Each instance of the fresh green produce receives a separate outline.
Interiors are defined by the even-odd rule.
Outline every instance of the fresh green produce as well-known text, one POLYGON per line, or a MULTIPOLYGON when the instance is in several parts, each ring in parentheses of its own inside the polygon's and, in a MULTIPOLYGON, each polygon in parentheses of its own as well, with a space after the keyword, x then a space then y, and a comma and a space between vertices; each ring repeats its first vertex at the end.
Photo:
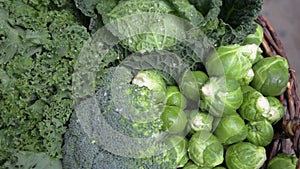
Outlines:
POLYGON ((244 45, 243 46, 236 44, 233 45, 221 46, 206 60, 205 67, 207 71, 209 76, 220 76, 224 75, 230 78, 234 78, 235 79, 242 85, 248 85, 252 80, 254 76, 254 73, 252 69, 252 62, 254 62, 258 56, 260 52, 260 47, 254 44, 244 45), (215 65, 220 65, 218 66, 215 65))
POLYGON ((249 86, 244 86, 243 88, 242 86, 243 94, 243 100, 244 100, 238 111, 245 120, 252 121, 262 120, 270 116, 269 114, 270 112, 270 106, 268 101, 267 98, 262 95, 262 94, 251 87, 249 86))
POLYGON ((191 160, 196 164, 201 167, 214 167, 222 163, 224 159, 223 156, 224 151, 222 145, 219 141, 216 136, 215 136, 211 133, 207 131, 200 131, 193 134, 193 135, 189 141, 188 149, 188 153, 191 160))
POLYGON ((163 122, 163 127, 162 125, 163 130, 172 133, 178 133, 182 132, 185 128, 187 124, 187 118, 185 112, 180 109, 179 107, 173 106, 166 106, 163 111, 160 117, 163 122))
POLYGON ((182 168, 185 169, 199 169, 199 166, 194 163, 190 161, 191 162, 189 162, 182 168))
POLYGON ((176 86, 168 86, 166 89, 166 105, 172 106, 176 106, 182 109, 185 109, 187 105, 187 101, 183 94, 181 93, 180 92, 178 87, 176 86))
POLYGON ((275 97, 269 96, 268 98, 267 96, 268 103, 269 101, 270 109, 269 114, 270 116, 266 118, 273 124, 275 124, 284 116, 285 112, 284 108, 280 101, 275 97))
POLYGON ((229 169, 258 169, 263 166, 264 163, 266 159, 266 152, 264 147, 258 146, 255 145, 247 142, 241 142, 232 145, 228 148, 226 152, 225 159, 226 164, 229 169))
POLYGON ((220 117, 228 115, 233 113, 237 109, 239 108, 243 101, 243 96, 242 91, 240 85, 235 79, 222 76, 223 77, 210 77, 210 78, 207 83, 203 86, 201 90, 202 96, 203 101, 200 102, 200 107, 208 112, 214 116, 220 117))
POLYGON ((194 131, 199 131, 203 130, 210 131, 212 130, 214 118, 209 114, 205 112, 200 112, 197 110, 193 110, 186 113, 189 114, 189 127, 194 131))
POLYGON ((63 155, 64 157, 62 162, 64 169, 87 168, 85 169, 98 168, 113 168, 128 169, 135 168, 138 166, 144 168, 158 168, 173 169, 177 167, 177 153, 171 150, 171 151, 147 158, 132 158, 120 156, 116 155, 105 150, 93 143, 93 142, 87 134, 82 128, 75 113, 71 117, 68 130, 64 136, 65 143, 63 147, 63 155))
POLYGON ((219 122, 214 132, 214 134, 220 141, 222 143, 225 145, 229 145, 235 143, 243 141, 247 136, 248 133, 248 129, 244 121, 240 116, 239 114, 235 113, 230 115, 222 117, 219 122))
POLYGON ((273 128, 273 127, 270 122, 269 122, 266 120, 262 120, 260 121, 254 121, 250 122, 247 124, 248 130, 247 140, 252 143, 258 146, 266 146, 270 144, 273 138, 274 133, 273 128))
POLYGON ((166 95, 166 85, 164 80, 160 73, 157 71, 149 70, 145 70, 143 71, 139 71, 135 77, 133 78, 132 83, 140 87, 145 87, 152 91, 151 97, 152 98, 154 103, 159 103, 164 102, 166 95))
MULTIPOLYGON (((265 160, 266 153, 262 147, 253 144, 267 145, 272 138, 272 124, 276 124, 284 116, 284 108, 276 96, 284 91, 287 84, 288 66, 285 59, 275 59, 271 61, 262 58, 262 51, 259 47, 262 41, 263 32, 261 27, 253 22, 261 10, 262 0, 245 1, 219 0, 87 0, 0 0, 0 169, 26 168, 85 169, 111 168, 130 169, 134 168, 165 169, 185 168, 206 169, 259 168, 265 160), (177 58, 157 57, 166 52, 177 58), (275 76, 267 75, 267 71, 276 72, 275 76), (144 56, 149 54, 154 57, 144 60, 144 56), (148 142, 155 142, 155 147, 149 147, 148 142), (123 155, 121 150, 129 150, 129 154, 123 155), (118 147, 116 152, 106 146, 118 147), (132 62, 125 62, 133 56, 132 62), (102 140, 106 134, 108 140, 102 140), (106 34, 98 35, 99 31, 106 34)), ((294 164, 294 158, 288 162, 294 164)))
POLYGON ((196 84, 197 83, 199 90, 201 90, 201 89, 205 83, 209 80, 209 78, 205 72, 201 71, 192 71, 192 73, 195 79, 196 84))
POLYGON ((68 120, 74 109, 74 104, 72 98, 72 75, 74 63, 78 56, 83 44, 90 36, 86 27, 83 26, 77 10, 73 2, 65 0, 59 1, 40 1, 38 2, 17 0, 15 1, 4 0, 0 2, 0 77, 0 134, 0 167, 15 150, 30 152, 44 152, 52 157, 62 158, 61 148, 63 143, 63 139, 62 135, 66 132, 68 120))
POLYGON ((176 136, 171 136, 165 141, 167 145, 167 146, 172 147, 172 150, 176 152, 177 157, 176 159, 177 167, 182 167, 187 163, 189 159, 187 151, 188 145, 188 140, 186 138, 179 136, 178 136, 174 135, 176 136))
POLYGON ((285 58, 278 56, 273 56, 275 57, 264 58, 262 59, 253 66, 254 73, 254 77, 252 83, 251 81, 251 85, 257 90, 260 91, 263 95, 268 96, 277 96, 281 94, 286 90, 289 78, 289 66, 287 61, 285 58))
POLYGON ((255 44, 259 46, 262 42, 263 38, 263 30, 262 26, 258 25, 260 24, 255 24, 256 26, 256 30, 254 34, 249 34, 244 40, 243 44, 255 44))
POLYGON ((287 154, 281 153, 283 154, 278 154, 274 157, 272 159, 268 164, 268 169, 283 169, 281 168, 288 169, 296 169, 298 161, 298 157, 297 159, 296 155, 287 154))

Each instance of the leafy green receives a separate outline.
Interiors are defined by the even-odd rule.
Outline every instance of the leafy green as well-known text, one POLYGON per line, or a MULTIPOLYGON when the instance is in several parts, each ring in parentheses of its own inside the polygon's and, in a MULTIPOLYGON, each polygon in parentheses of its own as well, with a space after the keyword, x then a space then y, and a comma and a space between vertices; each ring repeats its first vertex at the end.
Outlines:
MULTIPOLYGON (((4 141, 8 144, 4 149, 13 149, 40 152, 45 152, 53 157, 62 157, 61 152, 61 148, 63 140, 62 135, 66 130, 66 124, 70 115, 73 111, 73 101, 71 98, 72 87, 71 74, 73 70, 74 59, 76 59, 84 41, 88 39, 90 35, 74 14, 74 6, 70 6, 62 10, 54 9, 46 11, 40 11, 29 5, 20 1, 14 1, 14 3, 6 3, 4 7, 0 9, 2 18, 0 25, 1 29, 0 52, 0 72, 4 75, 0 77, 0 110, 1 114, 0 121, 0 129, 5 136, 4 140, 14 138, 12 141, 4 141)), ((6 151, 0 146, 0 152, 6 151)))
POLYGON ((47 155, 45 153, 29 152, 24 151, 20 151, 13 154, 12 155, 9 160, 3 166, 7 168, 8 169, 51 169, 62 169, 62 165, 60 160, 51 158, 47 155))
POLYGON ((223 4, 221 8, 220 17, 222 20, 229 24, 234 28, 235 28, 246 23, 250 23, 255 19, 257 18, 262 8, 263 0, 223 0, 223 4))

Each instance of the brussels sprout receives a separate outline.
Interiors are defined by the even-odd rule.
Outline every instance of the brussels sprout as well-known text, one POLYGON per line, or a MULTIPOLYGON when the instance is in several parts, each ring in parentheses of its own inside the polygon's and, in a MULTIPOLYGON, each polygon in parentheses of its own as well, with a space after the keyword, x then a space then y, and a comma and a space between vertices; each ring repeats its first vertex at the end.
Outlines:
POLYGON ((196 80, 197 77, 195 78, 191 70, 186 70, 180 78, 179 81, 179 88, 181 89, 181 93, 188 99, 195 101, 199 101, 200 99, 200 95, 198 86, 198 82, 196 80))
POLYGON ((216 167, 212 169, 227 169, 225 167, 219 166, 221 167, 216 167))
POLYGON ((258 25, 260 24, 254 23, 256 26, 256 30, 254 34, 250 34, 245 38, 243 43, 244 45, 247 44, 256 44, 258 46, 262 43, 263 37, 263 30, 262 26, 258 25))
POLYGON ((160 117, 160 118, 163 122, 163 130, 172 133, 178 133, 182 132, 185 128, 187 123, 187 118, 185 112, 178 107, 174 106, 166 106, 160 117))
POLYGON ((277 96, 283 93, 286 89, 288 83, 289 77, 289 67, 288 63, 286 59, 277 55, 277 56, 272 57, 264 58, 258 62, 253 66, 254 73, 254 77, 252 83, 251 81, 251 86, 253 86, 256 90, 260 91, 263 95, 268 96, 277 96))
POLYGON ((234 45, 222 46, 217 49, 216 53, 212 54, 206 61, 205 65, 209 76, 222 76, 224 75, 231 78, 235 78, 240 84, 245 85, 249 84, 252 80, 254 76, 254 74, 252 68, 252 64, 260 52, 260 50, 258 46, 254 44, 250 44, 252 45, 239 46, 241 45, 234 45))
POLYGON ((165 100, 166 92, 166 85, 164 80, 162 76, 161 77, 161 73, 155 70, 142 70, 144 71, 139 71, 132 81, 132 83, 140 87, 146 87, 151 90, 153 98, 152 98, 155 103, 159 103, 164 101, 165 100))
POLYGON ((242 87, 243 93, 243 102, 239 109, 239 112, 243 119, 250 121, 255 121, 262 120, 270 116, 269 114, 270 108, 269 102, 268 102, 267 98, 262 95, 262 94, 251 87, 249 86, 244 86, 242 87))
POLYGON ((210 131, 212 130, 213 120, 214 120, 213 116, 209 115, 209 114, 204 112, 200 112, 197 110, 193 110, 189 112, 190 116, 189 117, 189 124, 190 128, 194 131, 198 131, 203 130, 210 131))
POLYGON ((191 162, 189 162, 182 168, 185 169, 199 169, 199 166, 198 166, 194 163, 190 161, 191 162))
POLYGON ((172 106, 176 106, 182 108, 180 109, 185 109, 187 105, 187 101, 185 97, 181 94, 177 86, 168 86, 166 90, 166 105, 172 106))
POLYGON ((271 143, 274 134, 273 127, 270 122, 267 121, 267 120, 264 120, 260 121, 250 122, 247 124, 248 130, 247 140, 252 143, 259 146, 266 146, 271 143))
POLYGON ((162 111, 165 99, 166 91, 166 85, 163 79, 160 75, 160 73, 154 70, 145 70, 137 72, 135 76, 133 74, 129 69, 121 66, 114 71, 110 86, 112 90, 111 91, 111 100, 117 112, 121 114, 126 118, 136 122, 140 122, 142 123, 146 122, 153 121, 153 119, 159 119, 162 111))
POLYGON ((172 147, 170 148, 175 152, 176 156, 177 167, 183 167, 188 161, 189 160, 187 152, 188 144, 188 140, 185 138, 177 135, 173 135, 175 136, 168 137, 165 142, 168 147, 172 147))
POLYGON ((263 166, 263 165, 266 160, 266 151, 264 147, 258 146, 255 145, 247 142, 242 142, 231 145, 228 148, 225 155, 225 160, 226 164, 229 169, 258 169, 263 166))
POLYGON ((189 141, 188 152, 190 159, 197 165, 201 167, 214 167, 222 163, 224 159, 223 156, 224 151, 222 145, 219 141, 216 136, 215 136, 209 132, 205 131, 200 131, 193 134, 193 135, 189 141))
POLYGON ((196 84, 197 83, 199 90, 201 89, 203 85, 207 82, 209 78, 208 77, 203 71, 192 71, 192 73, 195 79, 196 84))
POLYGON ((212 114, 213 116, 220 117, 224 115, 232 114, 235 110, 239 108, 243 101, 243 94, 240 85, 237 81, 232 78, 224 77, 211 77, 207 83, 201 89, 203 102, 200 102, 200 107, 205 110, 212 114))
POLYGON ((295 156, 297 155, 286 154, 283 153, 279 154, 274 157, 273 158, 268 164, 268 169, 296 169, 298 160, 299 159, 295 156))
POLYGON ((235 143, 242 141, 246 138, 248 131, 247 126, 246 126, 244 121, 240 116, 240 115, 237 113, 222 117, 219 122, 214 132, 214 134, 220 141, 222 143, 225 145, 227 145, 235 143))
POLYGON ((280 101, 277 98, 270 96, 268 97, 267 98, 270 105, 270 109, 269 114, 270 116, 266 118, 273 124, 275 124, 284 116, 285 112, 284 108, 280 101))

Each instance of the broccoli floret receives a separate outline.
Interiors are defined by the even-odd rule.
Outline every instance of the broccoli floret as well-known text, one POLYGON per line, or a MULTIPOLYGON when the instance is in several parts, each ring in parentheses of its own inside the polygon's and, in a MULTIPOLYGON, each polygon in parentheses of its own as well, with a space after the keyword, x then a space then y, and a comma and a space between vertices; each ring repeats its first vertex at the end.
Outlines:
POLYGON ((167 169, 172 169, 176 168, 176 156, 175 152, 171 150, 167 153, 147 158, 131 158, 115 155, 103 149, 94 143, 87 135, 82 128, 78 119, 75 113, 71 116, 69 127, 64 137, 65 142, 63 148, 63 163, 64 169, 112 169, 116 168, 121 169, 167 169))
MULTIPOLYGON (((158 169, 162 168, 167 169, 172 169, 176 168, 177 164, 176 160, 177 156, 176 150, 172 149, 167 150, 160 153, 153 153, 153 156, 149 155, 144 156, 143 151, 140 158, 126 157, 110 152, 102 144, 101 146, 97 143, 105 141, 96 139, 83 129, 87 126, 83 126, 82 114, 79 114, 79 108, 72 116, 70 120, 69 126, 64 138, 63 155, 63 164, 65 169, 103 169, 117 168, 120 169, 158 169)), ((101 83, 95 96, 95 101, 91 104, 98 104, 101 114, 109 125, 117 132, 133 138, 150 138, 157 137, 162 129, 163 122, 159 119, 145 123, 133 121, 123 116, 116 107, 115 104, 118 103, 113 101, 112 81, 116 82, 116 75, 115 73, 117 69, 114 66, 105 70, 101 79, 101 83)), ((130 82, 132 79, 130 72, 126 77, 123 73, 123 77, 117 84, 120 86, 136 86, 130 82)), ((85 118, 93 125, 98 124, 94 121, 89 120, 97 114, 89 115, 89 111, 94 111, 83 105, 80 111, 84 111, 85 118)), ((137 142, 141 144, 136 147, 147 147, 148 149, 147 143, 141 142, 137 142)), ((87 97, 86 101, 80 102, 84 104, 90 104, 87 97)), ((134 93, 130 93, 129 98, 133 97, 134 93)), ((144 91, 145 86, 139 88, 144 91)), ((133 113, 140 113, 139 110, 133 113)), ((149 153, 153 150, 149 148, 149 153)), ((99 134, 103 134, 100 130, 99 134)))

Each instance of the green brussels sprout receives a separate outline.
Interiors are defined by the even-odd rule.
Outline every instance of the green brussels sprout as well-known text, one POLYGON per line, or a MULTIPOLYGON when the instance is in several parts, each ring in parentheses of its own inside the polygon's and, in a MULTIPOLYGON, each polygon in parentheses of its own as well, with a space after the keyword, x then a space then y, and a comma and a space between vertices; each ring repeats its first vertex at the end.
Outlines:
POLYGON ((163 79, 158 71, 152 70, 143 70, 136 73, 135 75, 127 68, 120 66, 115 70, 110 87, 115 90, 111 90, 111 100, 117 112, 121 114, 126 118, 136 122, 140 122, 143 123, 152 121, 159 118, 163 110, 164 106, 166 91, 166 85, 163 79))
POLYGON ((187 119, 186 115, 184 111, 178 107, 174 106, 165 106, 164 110, 161 115, 160 118, 163 122, 163 127, 162 125, 163 130, 172 133, 178 133, 182 132, 185 128, 187 123, 187 119))
POLYGON ((225 160, 226 164, 229 169, 257 169, 261 168, 266 160, 266 151, 264 147, 258 146, 255 145, 248 142, 241 142, 232 145, 228 147, 228 148, 225 155, 225 160))
POLYGON ((202 96, 203 101, 200 102, 200 108, 205 110, 212 114, 212 115, 217 117, 221 117, 224 115, 232 114, 236 110, 239 108, 243 101, 243 94, 240 85, 235 79, 226 77, 222 76, 224 77, 210 77, 209 81, 203 86, 201 90, 202 96))
POLYGON ((297 165, 298 159, 295 154, 287 154, 281 153, 272 158, 272 159, 268 164, 268 169, 296 169, 297 165))
POLYGON ((254 34, 250 34, 245 38, 243 43, 244 45, 249 44, 256 44, 258 46, 262 43, 263 37, 263 30, 262 26, 258 25, 260 24, 254 23, 256 26, 256 30, 254 34))
POLYGON ((190 161, 182 168, 185 169, 199 169, 199 166, 198 166, 194 163, 190 161))
POLYGON ((270 107, 269 115, 271 116, 267 117, 267 118, 272 124, 276 124, 284 115, 285 114, 285 110, 283 106, 280 101, 277 98, 270 96, 268 97, 267 97, 270 107))
POLYGON ((161 73, 155 70, 143 70, 138 72, 132 81, 132 83, 140 87, 146 87, 151 90, 153 99, 154 102, 157 103, 164 102, 166 94, 166 85, 164 80, 162 76, 161 77, 161 73))
POLYGON ((196 84, 197 83, 199 90, 203 87, 203 86, 208 80, 209 79, 206 73, 202 71, 192 71, 192 73, 195 79, 196 84))
POLYGON ((212 169, 227 169, 224 167, 220 166, 219 167, 215 167, 212 169))
POLYGON ((214 134, 220 141, 222 143, 225 145, 227 145, 243 141, 247 136, 248 132, 247 126, 246 126, 244 121, 240 116, 239 114, 235 113, 230 115, 222 117, 219 122, 214 132, 214 134))
POLYGON ((187 152, 188 144, 188 140, 182 136, 174 135, 175 136, 168 137, 165 142, 166 142, 166 145, 172 149, 175 153, 176 155, 176 159, 177 167, 183 167, 188 161, 189 160, 187 152))
POLYGON ((179 87, 181 92, 186 98, 191 100, 194 101, 199 101, 200 99, 200 94, 198 86, 198 82, 196 80, 197 77, 194 77, 193 72, 187 69, 186 72, 185 70, 179 80, 179 87))
POLYGON ((255 121, 262 120, 270 116, 269 114, 270 108, 269 102, 268 102, 267 98, 262 95, 262 94, 251 87, 249 86, 244 86, 242 87, 243 95, 243 102, 239 109, 238 110, 243 119, 250 121, 255 121))
POLYGON ((224 75, 231 78, 235 78, 241 85, 248 85, 252 80, 254 76, 254 74, 252 68, 252 63, 260 52, 259 46, 252 44, 250 45, 241 46, 239 45, 235 45, 221 46, 217 49, 216 53, 212 54, 206 61, 205 66, 209 76, 222 76, 224 75))
POLYGON ((272 127, 271 123, 266 120, 261 120, 263 121, 256 121, 250 122, 247 124, 248 130, 247 140, 252 143, 258 146, 266 146, 270 144, 273 138, 274 134, 273 125, 272 127))
POLYGON ((200 167, 214 167, 221 164, 224 160, 223 155, 224 152, 222 144, 219 141, 216 136, 215 136, 211 133, 207 131, 199 131, 192 135, 191 139, 189 140, 188 153, 190 158, 194 163, 200 167))
POLYGON ((181 94, 177 86, 168 86, 166 90, 166 105, 172 106, 176 106, 182 108, 180 109, 185 109, 187 105, 187 101, 185 97, 181 94))
POLYGON ((197 110, 193 110, 189 112, 189 124, 190 128, 194 131, 198 131, 202 130, 211 131, 212 129, 213 122, 214 120, 213 116, 209 115, 209 114, 204 112, 200 112, 197 110))
POLYGON ((277 55, 277 56, 272 57, 264 58, 258 62, 253 66, 254 73, 254 77, 252 83, 251 81, 251 86, 252 86, 261 93, 266 96, 277 96, 281 94, 286 90, 289 78, 289 68, 288 61, 284 58, 277 55))

